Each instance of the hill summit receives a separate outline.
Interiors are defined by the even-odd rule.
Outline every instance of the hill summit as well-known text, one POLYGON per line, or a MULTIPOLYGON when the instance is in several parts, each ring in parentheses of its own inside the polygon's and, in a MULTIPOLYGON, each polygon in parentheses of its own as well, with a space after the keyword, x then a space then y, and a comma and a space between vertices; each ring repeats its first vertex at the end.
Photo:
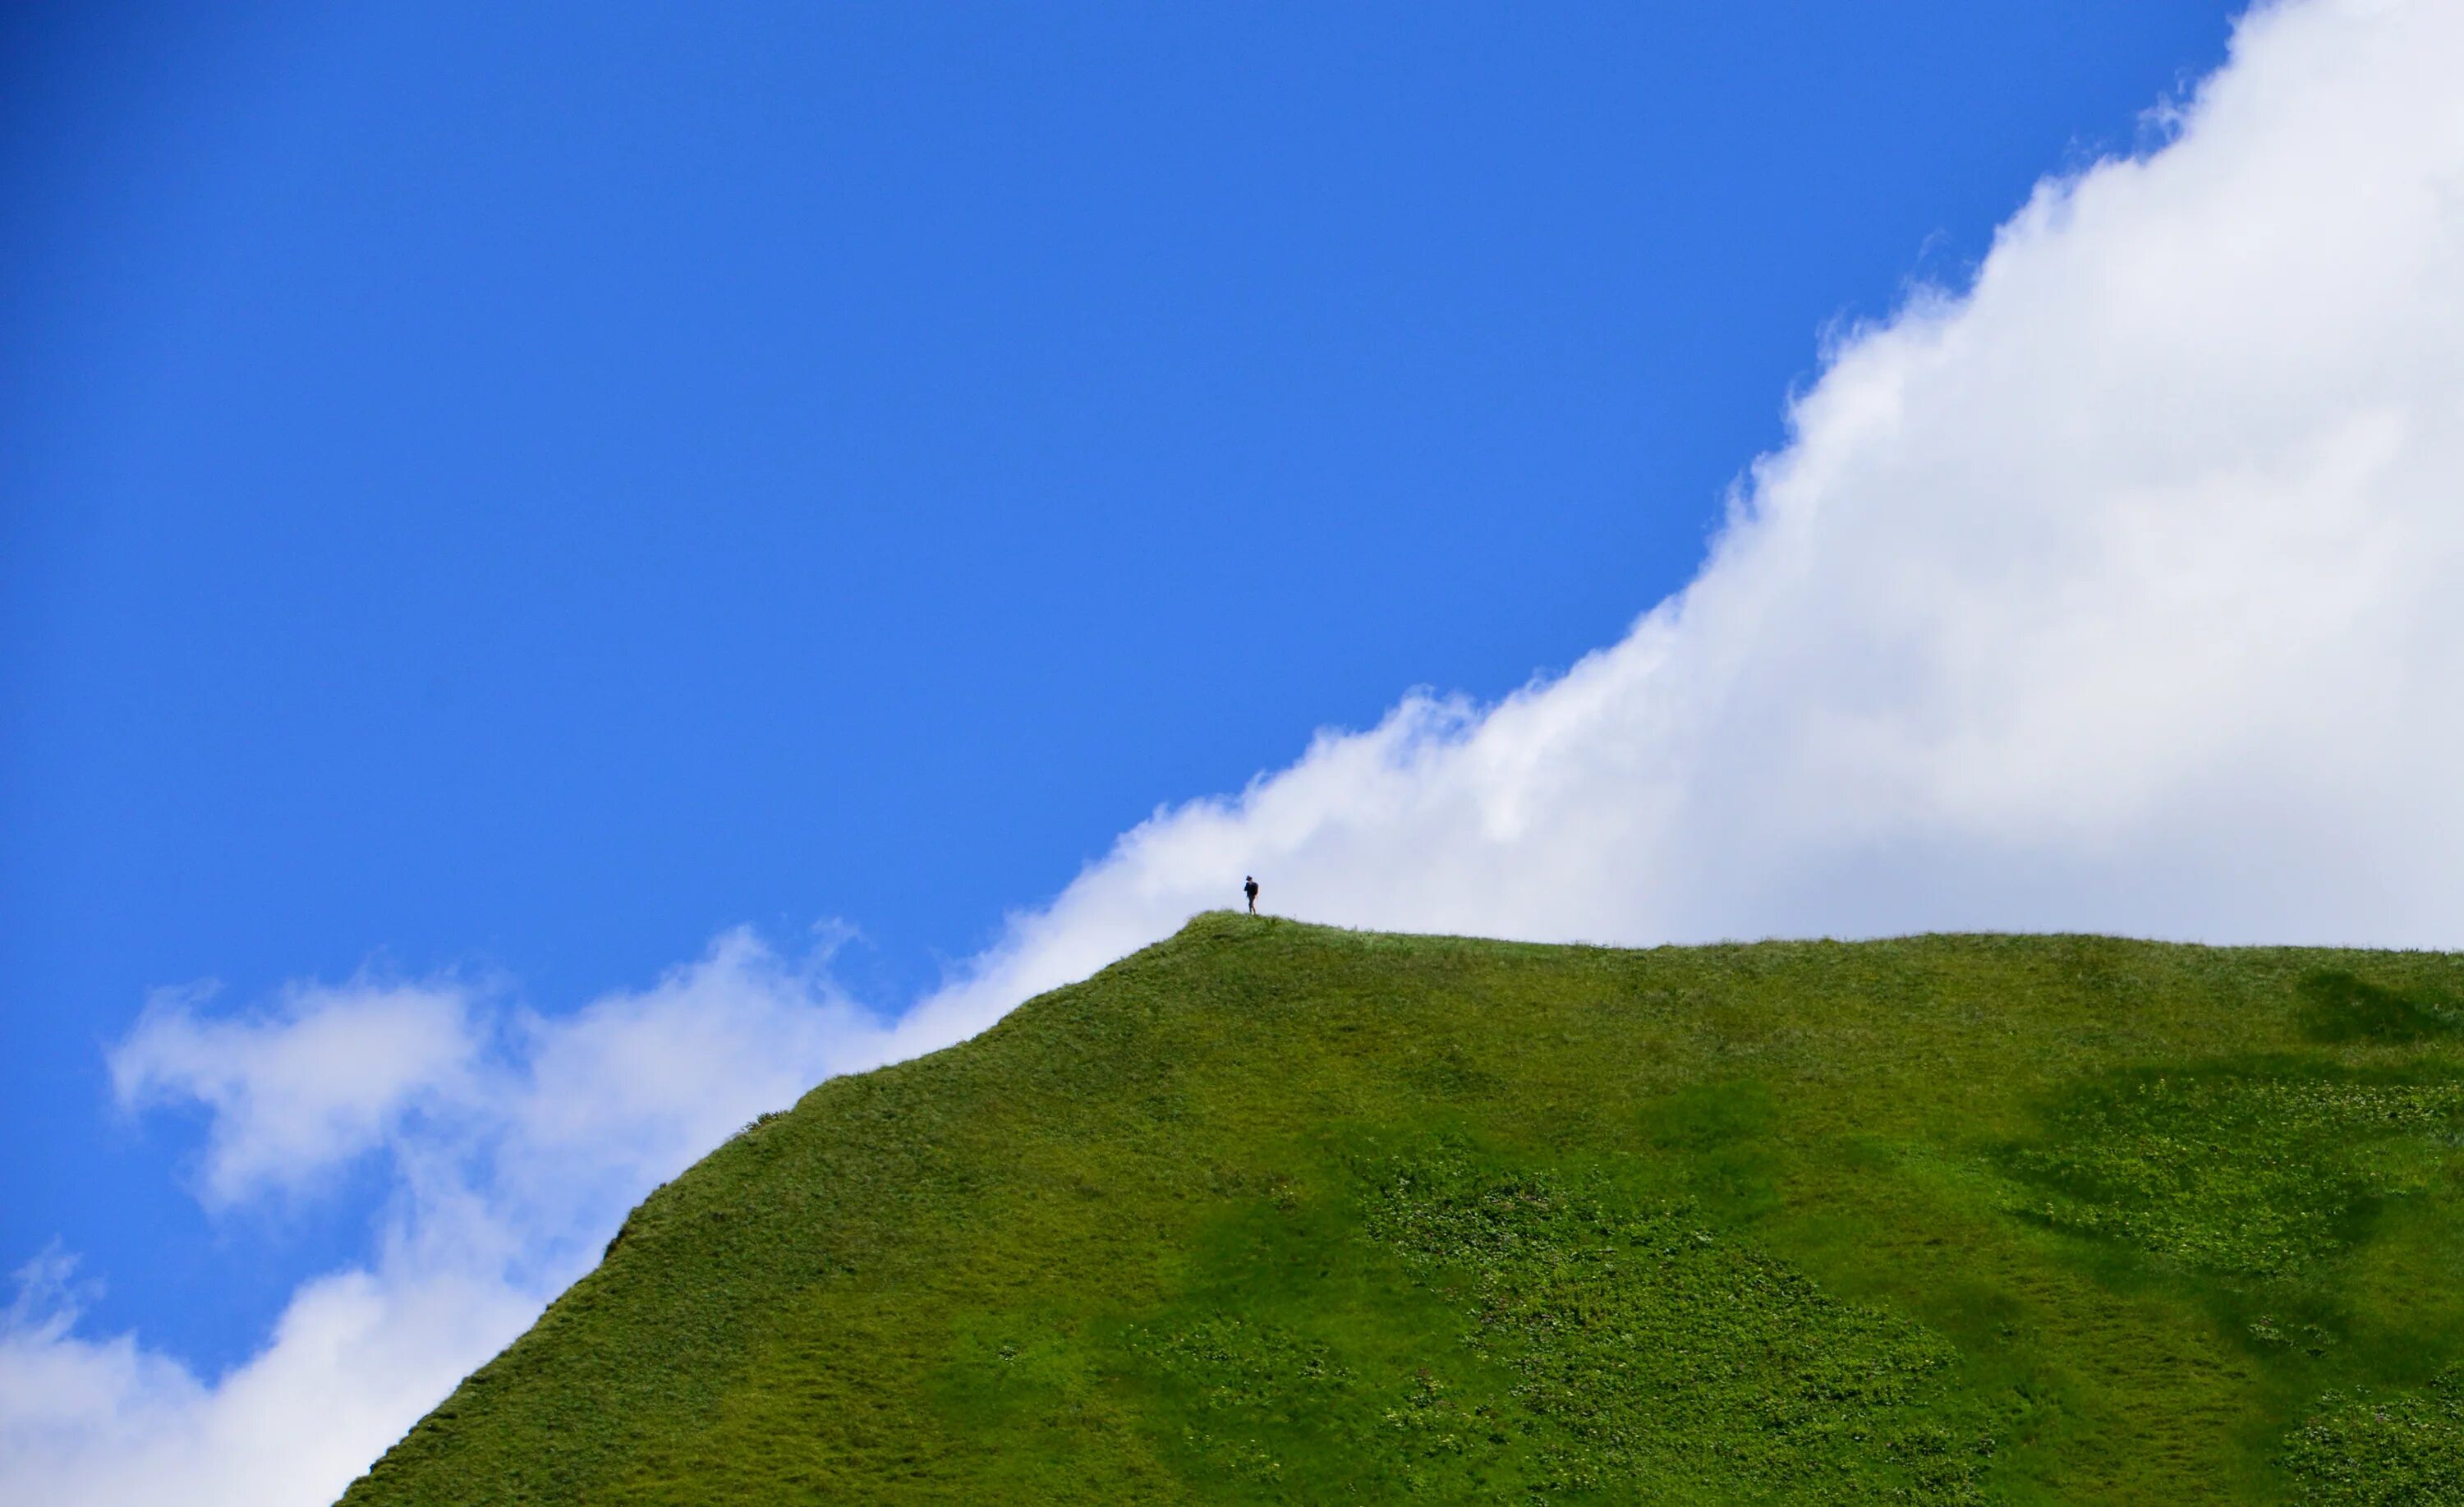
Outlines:
POLYGON ((350 1504, 1469 1500, 1520 1502, 2464 1501, 2464 958, 2446 954, 2199 948, 2076 936, 1957 936, 1628 950, 1375 934, 1210 912, 1171 939, 1021 1008, 979 1037, 914 1061, 831 1081, 746 1129, 633 1212, 602 1262, 352 1486, 350 1504))

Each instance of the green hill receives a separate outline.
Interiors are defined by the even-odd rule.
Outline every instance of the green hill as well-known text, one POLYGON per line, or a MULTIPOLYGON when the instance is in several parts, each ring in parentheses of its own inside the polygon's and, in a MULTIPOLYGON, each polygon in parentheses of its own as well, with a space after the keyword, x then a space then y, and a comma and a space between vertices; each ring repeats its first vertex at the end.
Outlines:
POLYGON ((600 1265, 352 1487, 349 1504, 1133 1501, 2464 1501, 2464 955, 2177 947, 2088 937, 1963 936, 1631 950, 1379 935, 1209 913, 1170 940, 1020 1009, 979 1038, 904 1065, 831 1081, 737 1137, 637 1209, 600 1265))

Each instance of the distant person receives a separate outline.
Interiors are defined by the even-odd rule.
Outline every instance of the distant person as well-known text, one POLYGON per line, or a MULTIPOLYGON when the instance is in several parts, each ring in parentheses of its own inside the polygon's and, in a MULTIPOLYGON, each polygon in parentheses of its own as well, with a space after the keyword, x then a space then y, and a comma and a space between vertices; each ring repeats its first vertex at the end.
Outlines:
POLYGON ((1261 886, 1252 875, 1244 879, 1243 891, 1247 900, 1249 914, 1257 914, 1257 901, 1261 886))

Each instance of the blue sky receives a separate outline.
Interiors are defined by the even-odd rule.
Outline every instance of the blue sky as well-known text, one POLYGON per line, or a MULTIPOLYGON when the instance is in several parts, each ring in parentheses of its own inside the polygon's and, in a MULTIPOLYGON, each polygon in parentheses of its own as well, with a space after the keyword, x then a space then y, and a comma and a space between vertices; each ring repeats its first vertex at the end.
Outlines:
POLYGON ((462 970, 551 1015, 650 979, 740 923, 796 952, 823 921, 855 928, 833 968, 856 998, 894 1010, 999 937, 1005 911, 1045 903, 1157 805, 1230 789, 1295 758, 1320 726, 1368 727, 1416 685, 1492 699, 1603 645, 1698 572, 1730 482, 1786 437, 1783 400, 1815 377, 1825 331, 1891 313, 1915 278, 1960 285, 2040 177, 2144 144, 2143 112, 2220 62, 2232 7, 2132 4, 1636 7, 844 8, 762 13, 674 7, 48 8, 0 25, 0 1258, 13 1265, 59 1240, 104 1287, 85 1315, 213 1369, 247 1355, 300 1280, 363 1247, 382 1177, 211 1215, 191 1195, 204 1115, 116 1110, 104 1060, 153 990, 212 979, 240 1007, 295 979, 462 970))

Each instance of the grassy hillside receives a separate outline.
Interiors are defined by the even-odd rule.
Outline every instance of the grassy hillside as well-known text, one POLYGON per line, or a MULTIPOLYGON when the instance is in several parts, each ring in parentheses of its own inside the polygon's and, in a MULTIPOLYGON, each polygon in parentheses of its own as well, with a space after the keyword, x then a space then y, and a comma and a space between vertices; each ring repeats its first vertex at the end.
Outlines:
POLYGON ((1023 1008, 977 1041, 820 1089, 732 1141, 637 1210, 599 1268, 423 1423, 344 1498, 357 1504, 1485 1500, 1571 1502, 2464 1501, 2464 956, 2161 946, 2086 937, 1970 937, 1626 950, 1375 935, 1210 913, 1173 939, 1023 1008))

